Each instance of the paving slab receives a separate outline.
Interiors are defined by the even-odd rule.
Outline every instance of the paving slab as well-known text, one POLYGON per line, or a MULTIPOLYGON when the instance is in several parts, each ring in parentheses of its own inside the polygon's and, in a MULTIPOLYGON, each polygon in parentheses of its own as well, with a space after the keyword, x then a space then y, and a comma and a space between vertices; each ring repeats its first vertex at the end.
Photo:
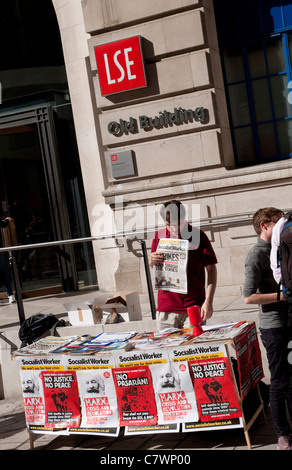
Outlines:
MULTIPOLYGON (((248 450, 242 428, 233 430, 194 432, 183 433, 155 434, 144 436, 125 436, 122 429, 118 437, 111 437, 79 435, 61 436, 42 434, 33 434, 33 450, 61 450, 65 451, 72 450, 97 450, 115 455, 129 451, 129 456, 131 451, 149 452, 153 453, 159 451, 187 452, 191 453, 200 450, 248 450)), ((0 450, 31 450, 30 439, 26 427, 22 403, 12 403, 0 404, 0 450)), ((277 450, 277 444, 269 410, 265 413, 267 417, 267 425, 262 420, 250 429, 251 450, 277 450)))

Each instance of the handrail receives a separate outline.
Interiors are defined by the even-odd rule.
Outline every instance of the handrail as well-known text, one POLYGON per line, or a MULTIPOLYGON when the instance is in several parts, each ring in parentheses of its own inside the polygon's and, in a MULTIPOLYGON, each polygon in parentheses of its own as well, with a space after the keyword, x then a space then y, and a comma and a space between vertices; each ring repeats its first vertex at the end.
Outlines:
MULTIPOLYGON (((146 227, 133 231, 121 231, 103 235, 53 241, 31 244, 10 246, 0 248, 0 253, 8 251, 13 272, 15 288, 20 324, 25 320, 24 310, 22 301, 21 288, 17 264, 13 255, 13 252, 17 251, 55 246, 89 242, 108 239, 115 239, 117 247, 122 247, 122 244, 117 243, 118 238, 135 238, 141 245, 143 254, 150 305, 153 319, 155 319, 156 314, 155 309, 155 304, 152 284, 147 256, 147 252, 145 240, 150 234, 154 234, 157 229, 165 228, 165 225, 159 225, 146 227)), ((253 213, 249 212, 243 212, 245 213, 220 216, 208 217, 200 219, 191 220, 190 223, 201 228, 205 227, 211 229, 216 226, 220 226, 250 222, 253 213)), ((288 213, 288 208, 282 211, 288 213)))
MULTIPOLYGON (((112 233, 97 236, 69 239, 54 241, 31 244, 10 246, 0 248, 0 252, 15 251, 19 251, 23 250, 48 247, 50 246, 63 245, 95 241, 108 239, 131 238, 138 238, 140 237, 145 238, 146 233, 148 235, 152 234, 157 230, 165 227, 165 225, 157 225, 153 226, 149 226, 144 228, 140 228, 134 231, 119 231, 112 233)), ((249 212, 243 212, 245 213, 209 217, 191 220, 190 223, 195 226, 211 228, 215 226, 231 224, 237 224, 246 222, 250 222, 253 213, 249 212)), ((289 210, 287 209, 282 211, 285 212, 289 210)))

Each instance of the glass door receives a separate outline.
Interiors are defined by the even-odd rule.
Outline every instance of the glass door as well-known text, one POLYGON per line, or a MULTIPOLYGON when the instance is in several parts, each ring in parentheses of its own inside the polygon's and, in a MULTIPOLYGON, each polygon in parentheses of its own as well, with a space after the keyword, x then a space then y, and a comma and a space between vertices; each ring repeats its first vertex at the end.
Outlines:
MULTIPOLYGON (((18 245, 27 245, 71 238, 70 229, 59 161, 52 109, 48 106, 0 117, 0 175, 1 181, 0 192, 2 216, 11 216, 14 220, 18 245)), ((78 284, 73 246, 64 245, 36 249, 30 248, 15 252, 22 288, 24 295, 41 289, 48 293, 73 290, 77 290, 78 284)))

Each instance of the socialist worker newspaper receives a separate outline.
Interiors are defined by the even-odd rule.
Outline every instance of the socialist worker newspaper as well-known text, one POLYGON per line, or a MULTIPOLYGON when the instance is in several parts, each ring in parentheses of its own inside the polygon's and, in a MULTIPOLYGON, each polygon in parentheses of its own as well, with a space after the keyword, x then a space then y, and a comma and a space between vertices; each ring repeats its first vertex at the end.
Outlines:
POLYGON ((187 293, 187 277, 186 272, 188 257, 188 246, 189 242, 187 240, 173 239, 166 238, 168 239, 160 239, 157 249, 157 252, 163 252, 164 261, 155 265, 153 271, 155 284, 155 288, 158 289, 181 293, 187 293))
POLYGON ((48 428, 56 429, 71 428, 78 428, 80 423, 80 409, 78 388, 76 374, 74 371, 41 371, 40 376, 42 383, 44 396, 45 426, 48 428))
POLYGON ((113 365, 113 358, 111 354, 103 354, 101 353, 95 356, 68 356, 65 358, 67 370, 76 371, 79 389, 81 412, 81 423, 78 429, 70 429, 71 433, 117 436, 120 430, 119 425, 119 419, 117 401, 112 373, 113 365))
POLYGON ((120 426, 139 425, 155 425, 157 422, 157 415, 151 374, 148 365, 141 366, 126 368, 117 368, 113 369, 113 373, 120 412, 120 426))

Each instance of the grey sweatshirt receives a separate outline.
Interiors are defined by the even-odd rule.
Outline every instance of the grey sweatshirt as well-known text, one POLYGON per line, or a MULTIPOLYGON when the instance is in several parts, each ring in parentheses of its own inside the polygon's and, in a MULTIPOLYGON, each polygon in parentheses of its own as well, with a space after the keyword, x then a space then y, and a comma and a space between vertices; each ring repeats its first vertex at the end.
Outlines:
MULTIPOLYGON (((248 297, 253 294, 258 293, 272 293, 277 292, 278 286, 274 279, 270 264, 270 258, 271 244, 259 238, 258 239, 256 244, 248 253, 245 264, 245 280, 243 290, 244 297, 248 297)), ((259 326, 263 329, 284 327, 284 317, 286 309, 286 302, 282 301, 264 305, 259 305, 259 326)))

